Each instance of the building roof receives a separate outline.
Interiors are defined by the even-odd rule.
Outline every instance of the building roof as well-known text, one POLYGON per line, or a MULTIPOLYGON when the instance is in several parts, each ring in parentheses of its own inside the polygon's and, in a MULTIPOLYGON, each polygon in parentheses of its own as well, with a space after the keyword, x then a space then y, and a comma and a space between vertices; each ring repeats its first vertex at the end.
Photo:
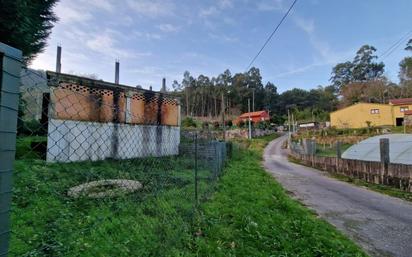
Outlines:
POLYGON ((265 111, 256 111, 254 112, 250 112, 241 114, 239 117, 242 118, 248 118, 249 116, 252 117, 260 116, 268 113, 265 111))
POLYGON ((393 99, 389 100, 389 103, 393 105, 397 105, 412 104, 412 98, 401 98, 397 99, 393 99))
POLYGON ((412 115, 412 110, 406 110, 405 112, 404 110, 404 115, 408 115, 406 116, 412 115))

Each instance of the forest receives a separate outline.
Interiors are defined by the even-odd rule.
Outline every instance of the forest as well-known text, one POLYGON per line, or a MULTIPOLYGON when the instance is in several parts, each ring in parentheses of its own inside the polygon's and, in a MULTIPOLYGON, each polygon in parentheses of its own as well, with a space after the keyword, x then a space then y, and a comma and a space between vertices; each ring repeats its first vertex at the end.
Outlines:
MULTIPOLYGON (((336 64, 332 69, 330 76, 330 83, 326 85, 321 85, 309 90, 295 88, 279 93, 275 84, 271 82, 263 83, 261 74, 259 69, 255 67, 250 68, 247 72, 233 74, 228 69, 213 78, 201 74, 196 78, 191 75, 189 71, 184 71, 182 82, 174 81, 172 85, 172 92, 181 99, 183 115, 191 117, 217 119, 223 110, 228 117, 233 117, 248 111, 248 99, 250 99, 250 111, 267 110, 271 116, 271 121, 277 124, 281 124, 286 120, 288 110, 293 113, 298 121, 327 121, 329 117, 329 112, 359 102, 388 103, 389 99, 412 97, 412 57, 407 56, 399 63, 399 83, 392 82, 384 76, 385 66, 383 62, 378 62, 377 49, 369 45, 363 45, 356 53, 353 60, 336 64)), ((407 42, 405 50, 412 51, 412 39, 407 42)))

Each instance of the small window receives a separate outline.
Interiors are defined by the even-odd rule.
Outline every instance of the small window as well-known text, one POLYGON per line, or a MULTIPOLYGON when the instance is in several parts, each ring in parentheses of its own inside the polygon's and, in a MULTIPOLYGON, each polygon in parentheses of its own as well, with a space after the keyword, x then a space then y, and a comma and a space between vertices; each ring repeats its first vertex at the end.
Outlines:
POLYGON ((380 114, 379 109, 371 109, 370 112, 372 114, 379 114, 379 112, 380 114))
POLYGON ((402 106, 404 107, 400 107, 400 112, 404 112, 409 110, 408 106, 402 106))

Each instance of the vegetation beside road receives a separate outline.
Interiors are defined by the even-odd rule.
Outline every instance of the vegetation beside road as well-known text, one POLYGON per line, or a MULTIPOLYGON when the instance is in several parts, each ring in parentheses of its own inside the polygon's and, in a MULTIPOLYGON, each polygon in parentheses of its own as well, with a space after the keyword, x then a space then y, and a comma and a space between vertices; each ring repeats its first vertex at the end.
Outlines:
MULTIPOLYGON (((323 147, 320 145, 318 145, 316 149, 316 155, 320 156, 329 157, 337 157, 337 152, 336 145, 332 145, 332 147, 328 146, 327 147, 323 147)), ((352 146, 352 144, 341 144, 341 151, 342 153, 352 146)))
POLYGON ((241 151, 229 165, 218 186, 218 190, 209 202, 205 203, 201 210, 196 230, 197 237, 194 242, 193 249, 198 256, 367 256, 360 248, 336 230, 333 226, 318 218, 312 213, 295 200, 291 199, 278 183, 261 168, 261 160, 264 146, 275 137, 270 136, 259 139, 255 139, 250 143, 243 144, 247 149, 241 151))
POLYGON ((369 183, 365 181, 358 179, 338 174, 332 174, 331 176, 339 180, 353 184, 359 186, 367 188, 374 191, 394 197, 395 197, 412 202, 412 194, 411 192, 407 192, 400 189, 384 185, 378 184, 369 183))
MULTIPOLYGON (((329 176, 342 181, 353 184, 357 186, 364 187, 376 192, 399 198, 404 200, 411 201, 412 203, 412 192, 407 192, 403 190, 389 186, 386 185, 370 183, 366 181, 360 179, 354 178, 340 174, 331 173, 327 173, 328 175, 329 176)), ((290 155, 288 158, 289 161, 297 164, 306 166, 301 160, 294 158, 290 155)), ((336 155, 333 156, 329 155, 330 156, 324 155, 326 157, 336 157, 336 155)))

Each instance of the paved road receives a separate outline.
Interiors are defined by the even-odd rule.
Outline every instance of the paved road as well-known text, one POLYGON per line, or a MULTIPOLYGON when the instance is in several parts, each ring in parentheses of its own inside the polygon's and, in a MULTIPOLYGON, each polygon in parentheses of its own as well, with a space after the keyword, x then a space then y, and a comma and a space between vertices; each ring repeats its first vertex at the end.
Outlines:
POLYGON ((264 155, 264 165, 268 172, 274 176, 284 187, 288 191, 310 208, 314 209, 320 216, 334 225, 357 242, 372 256, 389 256, 412 257, 412 204, 408 202, 381 194, 327 177, 324 173, 314 169, 288 162, 287 157, 287 150, 281 149, 282 142, 287 138, 283 136, 273 141, 266 147, 264 155))

